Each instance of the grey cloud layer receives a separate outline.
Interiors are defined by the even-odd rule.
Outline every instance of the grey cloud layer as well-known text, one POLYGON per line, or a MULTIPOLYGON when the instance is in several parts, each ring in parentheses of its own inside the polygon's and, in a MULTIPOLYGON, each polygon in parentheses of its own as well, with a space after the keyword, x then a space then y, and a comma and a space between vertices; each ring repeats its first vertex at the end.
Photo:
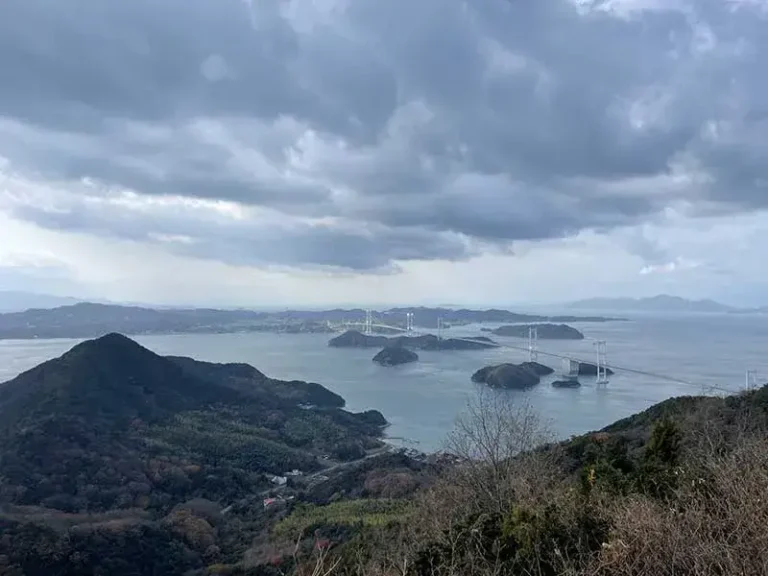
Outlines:
MULTIPOLYGON (((604 230, 641 221, 683 200, 702 212, 768 208, 768 83, 759 63, 768 57, 768 22, 758 4, 706 0, 664 5, 668 9, 639 11, 580 10, 570 1, 355 0, 292 1, 200 0, 78 0, 77 5, 36 0, 6 0, 0 8, 0 68, 6 73, 0 95, 0 152, 18 172, 65 183, 88 177, 112 188, 127 188, 149 196, 176 195, 227 200, 275 209, 288 220, 299 218, 274 251, 267 236, 289 228, 195 224, 199 240, 182 248, 192 255, 251 263, 265 261, 343 266, 358 270, 386 267, 392 259, 464 258, 474 250, 467 237, 503 247, 512 241, 566 236, 585 228, 604 230), (358 222, 370 229, 364 234, 335 226, 335 219, 358 222)), ((152 233, 188 234, 191 224, 133 214, 117 222, 111 213, 73 201, 68 217, 20 202, 9 209, 38 224, 141 239, 152 233)))
POLYGON ((431 259, 461 259, 468 255, 470 249, 460 237, 447 234, 431 234, 419 229, 380 230, 366 231, 321 224, 302 224, 286 226, 277 222, 255 226, 251 223, 222 219, 218 221, 179 213, 175 215, 166 213, 141 220, 141 226, 137 226, 137 217, 119 206, 96 206, 76 202, 67 210, 47 210, 31 205, 18 206, 14 211, 16 215, 51 229, 70 230, 120 239, 153 243, 175 253, 218 260, 235 265, 280 265, 300 267, 324 266, 358 271, 373 270, 384 272, 390 270, 392 260, 431 259))

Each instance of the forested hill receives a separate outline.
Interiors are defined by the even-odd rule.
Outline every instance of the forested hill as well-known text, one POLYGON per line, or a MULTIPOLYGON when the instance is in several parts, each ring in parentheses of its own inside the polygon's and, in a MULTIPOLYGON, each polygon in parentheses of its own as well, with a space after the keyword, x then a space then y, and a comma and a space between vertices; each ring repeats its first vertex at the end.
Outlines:
POLYGON ((343 410, 344 400, 318 384, 272 380, 251 366, 240 364, 215 365, 186 358, 161 357, 118 333, 81 343, 62 356, 39 365, 0 386, 0 498, 7 503, 46 506, 70 512, 139 506, 146 509, 161 508, 196 496, 223 502, 268 487, 267 473, 278 474, 294 468, 310 471, 321 468, 319 456, 330 455, 341 460, 359 458, 379 443, 383 417, 377 413, 356 415, 343 410))

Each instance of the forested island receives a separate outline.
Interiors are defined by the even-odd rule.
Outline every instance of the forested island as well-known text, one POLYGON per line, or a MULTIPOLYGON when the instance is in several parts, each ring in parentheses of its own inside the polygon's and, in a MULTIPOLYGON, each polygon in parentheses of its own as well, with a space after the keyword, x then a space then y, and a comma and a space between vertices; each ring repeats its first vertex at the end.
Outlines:
POLYGON ((419 358, 417 354, 409 349, 401 345, 388 345, 373 357, 373 361, 383 366, 395 366, 409 363, 417 361, 419 358))
POLYGON ((503 336, 521 338, 529 338, 531 328, 536 329, 536 338, 544 340, 584 340, 584 334, 580 331, 566 324, 540 323, 532 324, 505 325, 492 329, 483 328, 482 331, 486 331, 498 336, 503 336))
POLYGON ((486 384, 492 388, 517 389, 524 389, 532 387, 539 383, 541 377, 555 373, 551 367, 535 362, 525 362, 520 364, 504 363, 485 367, 475 372, 471 378, 473 382, 486 384))

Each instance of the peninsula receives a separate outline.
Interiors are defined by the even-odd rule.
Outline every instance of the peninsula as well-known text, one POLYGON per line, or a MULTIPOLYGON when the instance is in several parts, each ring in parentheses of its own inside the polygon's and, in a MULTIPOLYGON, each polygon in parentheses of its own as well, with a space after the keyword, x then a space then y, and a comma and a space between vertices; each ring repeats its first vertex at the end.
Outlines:
MULTIPOLYGON (((0 313, 0 339, 65 338, 95 338, 111 331, 131 335, 189 333, 226 333, 249 332, 293 333, 333 333, 343 329, 363 326, 366 313, 364 309, 334 309, 319 311, 303 310, 265 311, 197 308, 183 309, 167 309, 83 302, 51 308, 37 308, 19 312, 0 313)), ((408 307, 372 312, 376 319, 376 331, 392 334, 406 329, 408 314, 412 314, 414 326, 436 329, 439 319, 443 330, 451 326, 479 323, 568 322, 606 322, 614 319, 603 317, 549 317, 514 313, 506 310, 480 310, 408 307)))

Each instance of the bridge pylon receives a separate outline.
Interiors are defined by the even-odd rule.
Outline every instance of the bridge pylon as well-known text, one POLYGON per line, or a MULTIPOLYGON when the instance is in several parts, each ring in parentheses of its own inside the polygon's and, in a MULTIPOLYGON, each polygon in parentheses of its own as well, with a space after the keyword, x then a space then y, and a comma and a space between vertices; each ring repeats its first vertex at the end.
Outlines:
POLYGON ((372 330, 373 318, 371 310, 365 310, 365 317, 364 332, 367 336, 372 334, 372 330))
POLYGON ((596 385, 604 385, 608 384, 607 363, 607 342, 604 340, 599 340, 594 343, 596 350, 596 385))
POLYGON ((538 332, 537 327, 533 326, 529 326, 528 346, 529 358, 529 362, 538 362, 538 332))

